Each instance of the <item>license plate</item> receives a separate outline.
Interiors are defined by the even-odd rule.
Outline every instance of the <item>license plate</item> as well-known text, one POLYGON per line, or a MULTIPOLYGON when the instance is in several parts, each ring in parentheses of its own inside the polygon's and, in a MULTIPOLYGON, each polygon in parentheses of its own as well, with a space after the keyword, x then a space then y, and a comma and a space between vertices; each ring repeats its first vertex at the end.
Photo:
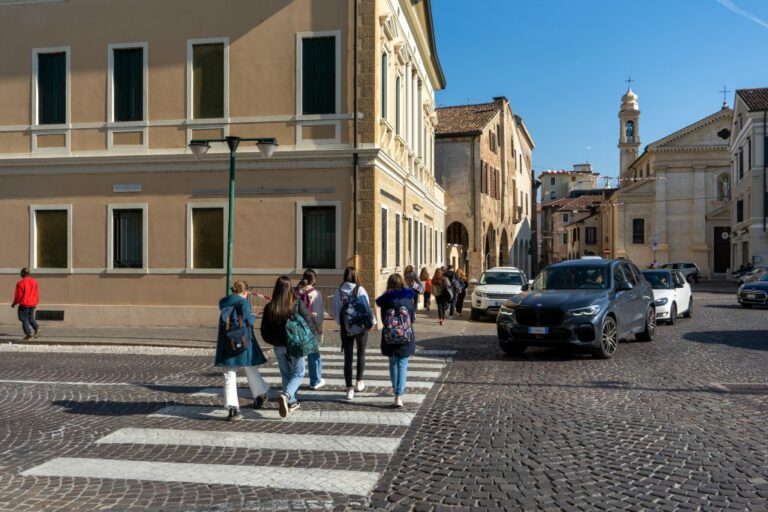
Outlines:
POLYGON ((528 329, 528 333, 531 334, 538 334, 545 335, 549 333, 549 329, 546 327, 529 327, 528 329))

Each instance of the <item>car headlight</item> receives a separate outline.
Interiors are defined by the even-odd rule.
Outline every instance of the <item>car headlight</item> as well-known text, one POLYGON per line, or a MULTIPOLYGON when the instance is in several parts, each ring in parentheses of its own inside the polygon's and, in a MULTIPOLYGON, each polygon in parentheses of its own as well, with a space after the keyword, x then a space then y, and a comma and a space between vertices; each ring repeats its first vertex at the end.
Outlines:
POLYGON ((502 305, 500 309, 499 310, 498 315, 499 317, 503 317, 510 320, 514 320, 515 318, 515 310, 506 306, 502 305))
POLYGON ((486 292, 477 290, 475 293, 476 297, 480 298, 484 298, 487 296, 486 292))
POLYGON ((662 298, 655 300, 655 305, 658 306, 663 306, 667 304, 668 302, 668 298, 662 298))
POLYGON ((601 310, 601 306, 597 305, 593 305, 588 307, 575 309, 568 311, 568 315, 575 317, 585 317, 594 316, 598 314, 601 310))

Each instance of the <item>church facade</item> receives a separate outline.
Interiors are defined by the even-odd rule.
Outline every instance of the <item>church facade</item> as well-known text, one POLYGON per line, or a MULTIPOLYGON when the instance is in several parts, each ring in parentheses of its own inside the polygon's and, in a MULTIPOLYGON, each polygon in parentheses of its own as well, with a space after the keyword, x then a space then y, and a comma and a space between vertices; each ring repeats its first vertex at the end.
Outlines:
POLYGON ((630 88, 622 98, 619 142, 621 169, 619 188, 601 208, 602 224, 602 237, 606 244, 605 254, 613 257, 630 259, 643 268, 653 263, 682 262, 696 262, 704 275, 725 274, 731 266, 730 251, 730 158, 727 135, 734 113, 725 103, 720 110, 648 145, 640 156, 640 114, 638 97, 630 88))

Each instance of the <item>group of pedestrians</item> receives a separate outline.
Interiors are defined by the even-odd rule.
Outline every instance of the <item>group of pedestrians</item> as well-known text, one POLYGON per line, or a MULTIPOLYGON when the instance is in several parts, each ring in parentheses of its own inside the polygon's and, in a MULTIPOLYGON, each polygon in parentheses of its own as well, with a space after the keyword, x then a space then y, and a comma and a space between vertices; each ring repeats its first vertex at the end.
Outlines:
POLYGON ((417 277, 414 271, 413 267, 409 265, 404 272, 406 286, 413 289, 419 294, 423 295, 424 310, 430 311, 432 298, 436 301, 439 325, 443 325, 447 313, 449 318, 453 318, 455 312, 460 317, 469 283, 462 269, 454 270, 452 265, 437 268, 430 279, 428 268, 423 267, 417 277))
MULTIPOLYGON (((260 329, 262 340, 272 346, 281 376, 282 390, 278 397, 279 416, 286 418, 300 407, 297 396, 305 374, 305 357, 309 368, 310 387, 316 390, 325 386, 320 348, 323 338, 324 307, 322 294, 315 289, 316 273, 308 268, 295 288, 287 276, 277 277, 270 301, 264 308, 260 329)), ((257 341, 254 328, 256 319, 248 300, 248 284, 239 280, 232 287, 231 294, 219 300, 220 314, 215 365, 224 369, 224 394, 230 422, 241 419, 236 383, 236 368, 244 367, 253 399, 253 407, 260 410, 268 400, 269 387, 256 368, 267 361, 257 341)), ((333 298, 333 317, 340 328, 341 351, 344 355, 344 375, 347 399, 353 400, 356 392, 364 391, 365 359, 369 333, 377 324, 367 292, 360 284, 355 267, 346 267, 341 285, 335 290, 333 298)), ((395 407, 403 407, 408 361, 415 351, 415 336, 413 328, 418 292, 398 273, 388 278, 386 291, 376 299, 382 321, 380 349, 382 354, 388 357, 395 407)))

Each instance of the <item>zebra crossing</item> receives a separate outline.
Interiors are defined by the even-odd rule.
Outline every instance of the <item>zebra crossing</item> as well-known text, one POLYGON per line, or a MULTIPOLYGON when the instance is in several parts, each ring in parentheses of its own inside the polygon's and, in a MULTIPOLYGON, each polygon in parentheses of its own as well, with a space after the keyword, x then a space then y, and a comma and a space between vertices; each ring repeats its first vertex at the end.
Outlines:
MULTIPOLYGON (((297 395, 303 407, 286 418, 280 418, 275 402, 280 388, 279 370, 272 364, 259 370, 272 387, 268 406, 262 409, 241 408, 244 420, 235 424, 225 423, 227 412, 222 406, 222 387, 193 387, 175 404, 163 406, 141 417, 134 426, 124 426, 95 439, 84 455, 57 457, 22 472, 25 476, 143 481, 212 485, 235 485, 289 492, 308 491, 359 498, 372 492, 389 459, 395 452, 428 392, 456 351, 419 350, 409 363, 408 382, 403 409, 393 408, 387 358, 372 349, 366 355, 366 390, 347 401, 340 353, 337 348, 322 347, 323 371, 327 386, 319 390, 301 389, 297 395), (258 464, 221 464, 216 454, 227 450, 243 451, 258 464), (172 460, 152 460, 154 452, 172 455, 172 460), (336 461, 333 468, 313 461, 336 461), (200 461, 200 449, 212 454, 200 461), (294 461, 286 467, 285 460, 294 461)), ((246 402, 252 398, 248 387, 239 387, 238 394, 246 402)))

